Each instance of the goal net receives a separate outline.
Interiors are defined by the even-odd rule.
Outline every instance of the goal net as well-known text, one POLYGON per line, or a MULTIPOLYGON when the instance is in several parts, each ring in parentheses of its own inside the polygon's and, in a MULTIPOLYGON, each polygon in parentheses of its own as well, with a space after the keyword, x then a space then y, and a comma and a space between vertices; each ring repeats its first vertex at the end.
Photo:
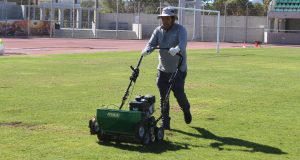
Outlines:
POLYGON ((180 7, 170 6, 173 8, 177 10, 178 16, 178 23, 181 24, 187 29, 189 40, 193 40, 216 42, 216 52, 219 53, 220 49, 220 11, 212 10, 198 9, 191 7, 180 7))

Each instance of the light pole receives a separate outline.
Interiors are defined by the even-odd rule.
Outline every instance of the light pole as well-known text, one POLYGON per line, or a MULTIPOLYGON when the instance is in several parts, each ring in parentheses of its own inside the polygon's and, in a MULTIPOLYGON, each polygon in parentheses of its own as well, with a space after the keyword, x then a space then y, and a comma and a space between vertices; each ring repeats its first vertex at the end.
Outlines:
MULTIPOLYGON (((206 12, 202 12, 201 23, 201 37, 202 43, 204 40, 204 20, 205 14, 204 13, 206 12)), ((204 11, 205 7, 204 3, 202 3, 202 4, 202 8, 204 11)))
MULTIPOLYGON (((7 18, 8 20, 7 13, 7 0, 4 0, 4 11, 3 9, 4 13, 5 17, 4 16, 5 20, 5 27, 4 27, 5 29, 4 34, 5 32, 5 37, 7 37, 7 25, 8 21, 7 18)), ((2 11, 2 13, 3 13, 3 12, 2 11)))
POLYGON ((228 3, 226 1, 225 5, 224 16, 224 22, 223 35, 223 42, 225 42, 225 39, 226 35, 225 37, 226 33, 226 23, 227 11, 227 7, 228 3))
POLYGON ((245 34, 245 42, 247 42, 247 38, 248 26, 248 5, 250 2, 249 0, 246 4, 246 21, 245 34))
POLYGON ((118 28, 119 18, 119 0, 116 0, 116 10, 117 8, 116 15, 116 39, 118 39, 118 30, 119 26, 118 28))
POLYGON ((95 0, 94 16, 94 28, 93 29, 94 33, 94 37, 97 38, 97 34, 98 24, 97 26, 98 22, 98 7, 99 5, 98 0, 95 0))
POLYGON ((31 4, 30 0, 28 2, 28 10, 27 15, 28 13, 27 21, 28 19, 27 24, 27 35, 29 39, 30 33, 30 18, 31 8, 31 4))
POLYGON ((74 38, 74 34, 75 22, 75 0, 73 0, 73 2, 72 7, 73 5, 72 10, 72 38, 74 38))
POLYGON ((50 18, 50 37, 52 38, 53 37, 53 33, 55 29, 55 27, 53 30, 53 23, 54 17, 53 4, 53 0, 51 0, 51 4, 50 15, 51 13, 50 18))

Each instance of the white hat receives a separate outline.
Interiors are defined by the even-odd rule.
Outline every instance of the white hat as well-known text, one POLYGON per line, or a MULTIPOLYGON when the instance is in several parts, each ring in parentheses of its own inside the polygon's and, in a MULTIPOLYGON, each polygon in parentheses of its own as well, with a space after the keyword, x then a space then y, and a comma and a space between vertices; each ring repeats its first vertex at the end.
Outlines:
POLYGON ((158 18, 165 17, 170 17, 168 16, 175 17, 177 20, 178 18, 175 12, 175 9, 171 7, 167 7, 163 8, 162 12, 159 16, 158 14, 158 18))

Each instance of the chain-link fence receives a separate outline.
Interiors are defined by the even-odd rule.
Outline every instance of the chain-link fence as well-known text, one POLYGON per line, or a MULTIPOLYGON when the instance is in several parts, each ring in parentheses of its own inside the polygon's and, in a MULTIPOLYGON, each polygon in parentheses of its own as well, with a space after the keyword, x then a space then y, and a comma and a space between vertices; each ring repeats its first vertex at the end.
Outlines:
MULTIPOLYGON (((146 3, 143 1, 137 1, 115 0, 112 1, 104 0, 15 0, 0 0, 0 37, 31 37, 35 36, 50 37, 89 38, 133 39, 146 39, 150 37, 154 29, 162 23, 157 18, 163 7, 171 5, 178 6, 178 3, 168 3, 163 0, 157 3, 146 3)), ((221 16, 220 23, 220 40, 230 42, 238 42, 263 40, 263 33, 266 26, 266 17, 238 16, 221 16)), ((190 11, 185 11, 178 21, 185 26, 188 32, 188 38, 201 41, 216 41, 217 16, 213 13, 196 12, 190 11)), ((195 4, 188 3, 181 7, 195 8, 195 4)), ((208 5, 202 5, 200 9, 209 9, 208 5)))

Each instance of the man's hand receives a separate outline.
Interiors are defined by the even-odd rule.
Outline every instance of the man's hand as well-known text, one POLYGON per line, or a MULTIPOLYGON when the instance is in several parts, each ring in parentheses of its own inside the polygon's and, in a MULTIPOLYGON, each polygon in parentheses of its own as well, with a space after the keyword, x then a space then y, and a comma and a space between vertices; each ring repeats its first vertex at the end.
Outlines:
POLYGON ((153 50, 152 48, 144 48, 146 49, 142 50, 141 54, 142 56, 146 56, 150 54, 153 50))
POLYGON ((169 53, 173 56, 174 56, 178 53, 180 52, 180 48, 177 46, 175 47, 173 47, 169 49, 169 53))

